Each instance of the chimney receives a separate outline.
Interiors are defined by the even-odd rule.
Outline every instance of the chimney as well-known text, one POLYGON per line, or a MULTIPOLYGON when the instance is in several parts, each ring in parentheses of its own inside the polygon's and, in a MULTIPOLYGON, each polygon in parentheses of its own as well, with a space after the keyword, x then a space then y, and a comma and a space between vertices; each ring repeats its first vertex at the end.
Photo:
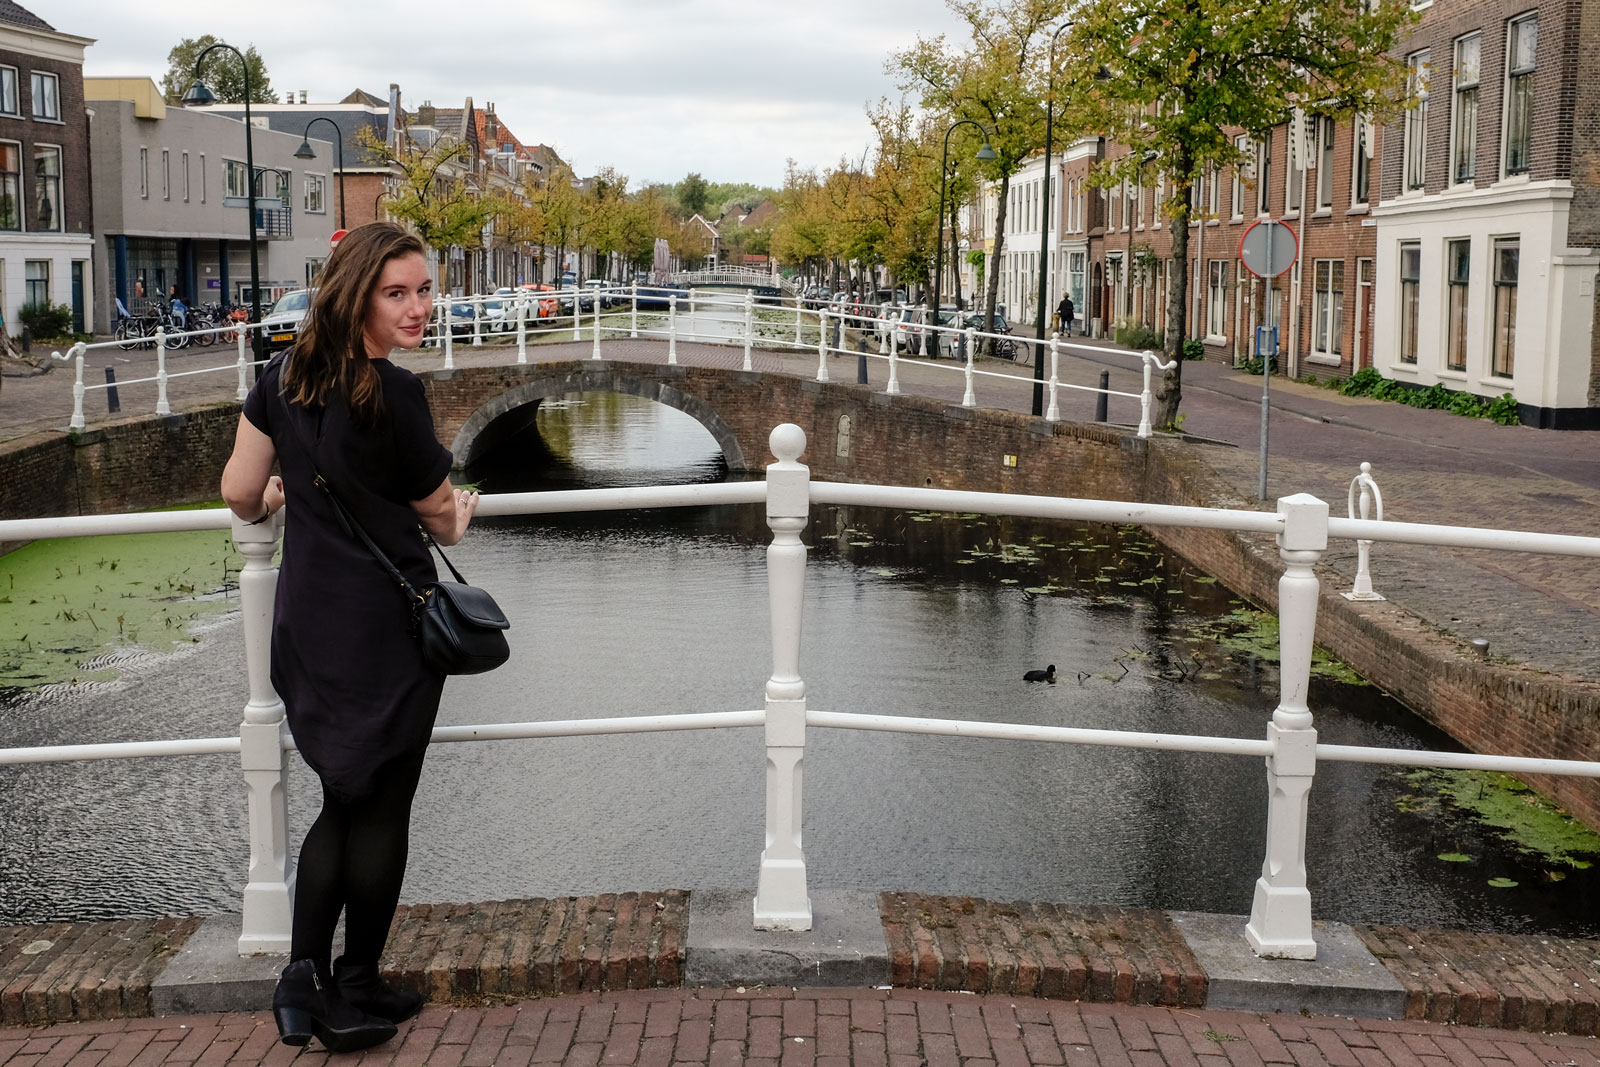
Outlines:
POLYGON ((424 126, 433 126, 436 118, 435 109, 430 101, 424 101, 418 110, 417 117, 418 124, 424 126))
POLYGON ((308 91, 301 89, 299 95, 299 101, 302 105, 307 103, 308 91))

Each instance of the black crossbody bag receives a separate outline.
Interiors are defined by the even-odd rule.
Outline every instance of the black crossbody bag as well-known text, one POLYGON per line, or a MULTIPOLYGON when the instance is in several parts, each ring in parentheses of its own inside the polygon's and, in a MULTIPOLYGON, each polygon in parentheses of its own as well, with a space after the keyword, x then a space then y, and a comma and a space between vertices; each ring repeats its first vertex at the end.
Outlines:
POLYGON ((505 635, 510 623, 489 592, 468 584, 432 537, 423 532, 424 538, 445 563, 455 581, 437 581, 425 584, 420 590, 408 581, 344 505, 311 459, 315 485, 326 495, 346 532, 359 538, 397 583, 406 598, 411 615, 410 633, 420 641, 422 659, 435 669, 446 674, 474 674, 490 671, 506 662, 511 652, 505 635))

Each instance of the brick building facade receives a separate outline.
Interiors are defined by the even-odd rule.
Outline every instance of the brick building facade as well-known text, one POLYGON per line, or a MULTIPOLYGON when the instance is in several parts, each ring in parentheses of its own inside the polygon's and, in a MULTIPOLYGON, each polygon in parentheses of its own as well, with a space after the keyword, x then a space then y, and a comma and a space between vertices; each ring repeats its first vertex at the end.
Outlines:
POLYGON ((92 262, 94 221, 91 202, 88 124, 83 91, 82 67, 84 51, 92 39, 62 33, 10 0, 0 0, 0 310, 5 328, 14 335, 21 331, 17 310, 28 304, 68 305, 72 310, 73 328, 82 332, 93 319, 95 287, 92 262))

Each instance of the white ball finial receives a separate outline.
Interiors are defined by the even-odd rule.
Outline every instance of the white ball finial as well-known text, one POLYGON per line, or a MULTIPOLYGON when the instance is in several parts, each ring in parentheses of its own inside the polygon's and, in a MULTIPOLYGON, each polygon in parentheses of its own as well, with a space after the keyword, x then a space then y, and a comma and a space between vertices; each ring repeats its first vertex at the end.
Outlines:
POLYGON ((773 455, 781 462, 796 462, 804 451, 806 446, 806 437, 802 428, 792 423, 784 423, 774 428, 769 437, 769 446, 773 455))
POLYGON ((1360 470, 1362 474, 1370 474, 1371 468, 1371 463, 1363 461, 1360 465, 1360 470))

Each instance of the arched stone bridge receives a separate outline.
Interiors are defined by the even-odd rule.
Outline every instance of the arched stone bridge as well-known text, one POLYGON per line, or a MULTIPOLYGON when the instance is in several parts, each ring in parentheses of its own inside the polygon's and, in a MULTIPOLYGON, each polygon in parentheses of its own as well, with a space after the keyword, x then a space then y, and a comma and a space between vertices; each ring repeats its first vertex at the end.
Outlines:
POLYGON ((809 444, 804 460, 819 479, 1136 500, 1144 488, 1146 445, 1129 432, 1095 424, 1053 423, 1005 411, 961 408, 930 397, 893 396, 851 383, 824 383, 780 373, 612 361, 577 360, 422 372, 439 439, 463 466, 531 422, 544 398, 589 392, 614 392, 642 397, 684 412, 705 427, 719 445, 731 471, 758 471, 771 461, 767 437, 776 424, 793 421, 806 431, 809 444))

